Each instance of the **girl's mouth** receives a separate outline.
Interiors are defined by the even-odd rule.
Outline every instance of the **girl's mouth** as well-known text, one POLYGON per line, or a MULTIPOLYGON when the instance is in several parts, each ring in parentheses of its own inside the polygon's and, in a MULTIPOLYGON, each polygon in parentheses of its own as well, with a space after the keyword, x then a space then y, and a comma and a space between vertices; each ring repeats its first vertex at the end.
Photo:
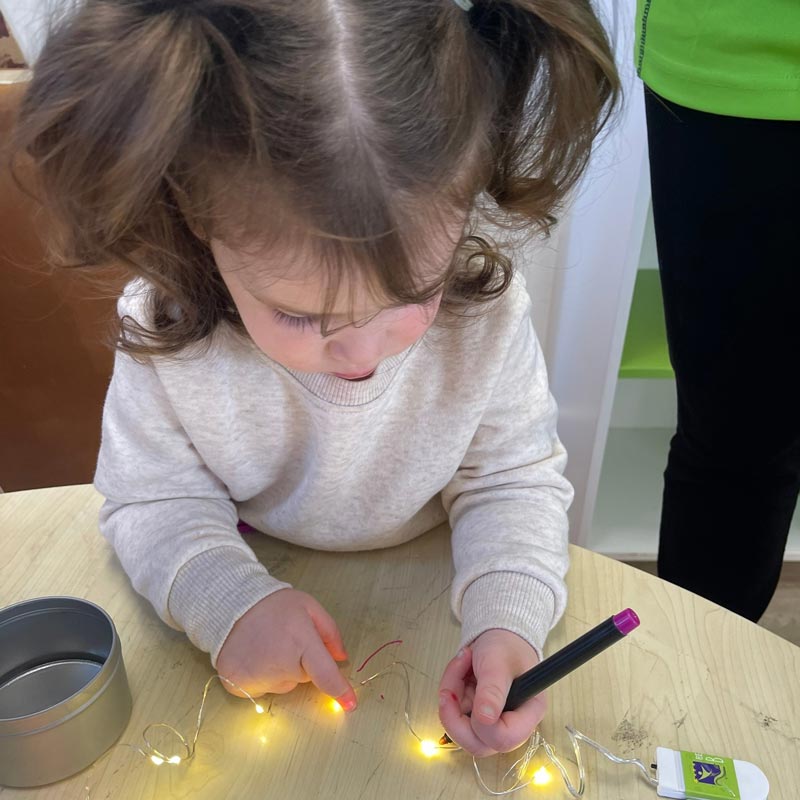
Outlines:
POLYGON ((346 380, 352 381, 356 381, 365 380, 371 377, 375 373, 375 368, 374 368, 366 372, 349 374, 337 373, 331 373, 339 378, 346 380))

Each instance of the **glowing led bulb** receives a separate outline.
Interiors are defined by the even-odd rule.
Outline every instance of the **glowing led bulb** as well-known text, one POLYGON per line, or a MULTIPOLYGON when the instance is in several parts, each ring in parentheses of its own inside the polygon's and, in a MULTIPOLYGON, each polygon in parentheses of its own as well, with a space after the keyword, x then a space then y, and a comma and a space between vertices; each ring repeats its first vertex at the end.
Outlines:
POLYGON ((180 756, 176 755, 170 757, 165 760, 165 759, 160 756, 154 754, 149 756, 152 763, 157 766, 163 765, 165 763, 176 765, 180 764, 182 760, 180 756))
POLYGON ((332 710, 337 713, 342 711, 343 709, 341 705, 337 700, 333 699, 330 704, 332 710))
POLYGON ((423 754, 427 757, 432 757, 436 753, 438 748, 435 742, 427 739, 420 742, 420 748, 423 754))
POLYGON ((266 744, 267 742, 267 737, 263 735, 261 736, 260 737, 260 741, 262 744, 266 744))
POLYGON ((258 714, 262 714, 264 713, 264 709, 260 704, 256 703, 255 705, 255 709, 258 714))
POLYGON ((534 773, 532 780, 533 785, 540 786, 545 785, 551 782, 552 778, 546 767, 542 766, 534 773))

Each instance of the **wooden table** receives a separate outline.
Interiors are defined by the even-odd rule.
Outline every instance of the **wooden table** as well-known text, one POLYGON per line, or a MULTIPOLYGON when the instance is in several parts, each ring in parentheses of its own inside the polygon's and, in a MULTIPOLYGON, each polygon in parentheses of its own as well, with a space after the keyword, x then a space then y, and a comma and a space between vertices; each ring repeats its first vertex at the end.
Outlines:
MULTIPOLYGON (((736 757, 759 764, 771 780, 771 800, 792 800, 800 791, 800 649, 753 624, 647 574, 579 548, 573 548, 568 613, 549 637, 550 652, 627 605, 635 608, 643 619, 641 629, 550 689, 550 709, 541 730, 560 752, 570 755, 564 725, 570 724, 619 753, 652 762, 656 745, 736 757)), ((99 798, 214 798, 300 800, 443 800, 485 797, 474 781, 471 758, 462 753, 441 753, 427 760, 403 724, 404 689, 400 679, 388 676, 360 690, 360 708, 354 715, 335 714, 312 686, 275 698, 269 714, 257 715, 250 704, 213 688, 195 761, 185 765, 155 767, 127 747, 116 747, 79 776, 39 790, 0 789, 0 798, 99 798)), ((187 733, 192 732, 202 685, 211 672, 208 658, 158 619, 147 602, 135 594, 111 550, 96 531, 100 498, 91 488, 81 486, 0 495, 0 606, 41 595, 65 594, 91 599, 112 614, 120 634, 134 702, 133 717, 120 742, 135 742, 148 722, 168 721, 187 733)), ((441 671, 458 642, 458 627, 447 606, 451 572, 448 531, 441 528, 397 549, 351 554, 318 553, 251 534, 248 540, 274 574, 312 592, 337 619, 354 663, 345 669, 351 676, 362 659, 388 640, 403 639, 403 645, 388 647, 368 665, 377 668, 399 657, 412 664, 412 718, 423 735, 438 737, 436 691, 441 671)), ((588 797, 592 800, 638 800, 657 796, 631 767, 615 766, 587 749, 588 797)), ((558 782, 541 789, 528 788, 515 797, 569 797, 558 782)), ((499 757, 483 762, 487 780, 495 779, 508 762, 499 757)))

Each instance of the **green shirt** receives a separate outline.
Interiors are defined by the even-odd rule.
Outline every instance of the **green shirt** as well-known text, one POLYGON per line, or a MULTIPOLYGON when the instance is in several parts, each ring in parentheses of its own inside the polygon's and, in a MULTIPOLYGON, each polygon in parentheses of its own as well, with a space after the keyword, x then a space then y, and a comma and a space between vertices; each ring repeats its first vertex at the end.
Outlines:
POLYGON ((637 0, 637 34, 635 48, 637 72, 647 86, 667 99, 690 108, 725 115, 769 119, 800 120, 800 0, 637 0))

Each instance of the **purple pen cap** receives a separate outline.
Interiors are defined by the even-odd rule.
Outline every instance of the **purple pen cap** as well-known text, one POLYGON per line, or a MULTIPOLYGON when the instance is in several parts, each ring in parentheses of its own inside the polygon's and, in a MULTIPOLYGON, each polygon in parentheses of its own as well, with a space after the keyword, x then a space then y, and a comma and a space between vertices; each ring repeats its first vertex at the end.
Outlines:
POLYGON ((626 635, 632 631, 640 625, 639 617, 633 609, 627 608, 614 616, 613 619, 614 624, 622 635, 626 635))

